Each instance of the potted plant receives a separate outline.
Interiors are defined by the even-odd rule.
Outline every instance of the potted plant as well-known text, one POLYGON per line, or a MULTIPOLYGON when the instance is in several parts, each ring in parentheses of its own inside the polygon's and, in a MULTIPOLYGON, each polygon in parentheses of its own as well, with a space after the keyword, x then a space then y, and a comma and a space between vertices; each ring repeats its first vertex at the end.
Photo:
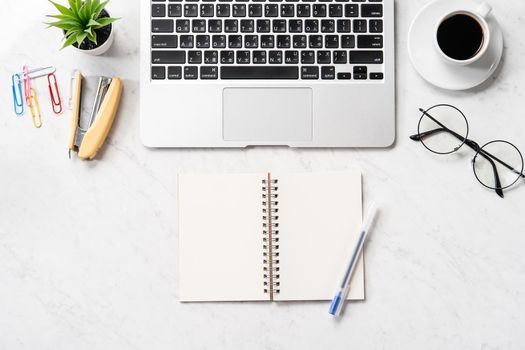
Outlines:
POLYGON ((106 52, 112 45, 114 38, 114 27, 112 23, 119 19, 111 17, 106 9, 109 0, 104 1, 98 0, 68 0, 69 7, 61 5, 53 1, 49 0, 59 12, 59 14, 48 16, 57 20, 47 24, 51 27, 56 27, 63 31, 65 40, 62 49, 67 47, 72 46, 82 52, 93 55, 100 55, 106 52))

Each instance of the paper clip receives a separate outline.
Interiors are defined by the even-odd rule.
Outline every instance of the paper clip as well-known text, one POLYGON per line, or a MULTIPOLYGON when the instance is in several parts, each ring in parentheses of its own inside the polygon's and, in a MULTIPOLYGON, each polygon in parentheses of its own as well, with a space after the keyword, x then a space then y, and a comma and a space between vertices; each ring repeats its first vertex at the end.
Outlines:
POLYGON ((47 75, 49 90, 51 103, 52 105, 53 112, 57 115, 61 114, 63 110, 61 98, 60 94, 56 77, 54 73, 51 73, 47 75))
MULTIPOLYGON (((28 69, 27 70, 26 74, 28 75, 30 79, 36 79, 48 76, 50 74, 52 74, 56 73, 56 67, 52 66, 48 66, 46 67, 45 67, 30 69, 28 67, 24 67, 28 69)), ((21 73, 17 73, 23 75, 24 74, 22 71, 21 73)))
POLYGON ((30 96, 31 101, 32 99, 32 103, 29 107, 31 114, 33 123, 36 129, 37 128, 41 128, 42 124, 41 115, 38 100, 34 89, 31 89, 30 96))
POLYGON ((20 116, 24 114, 24 98, 22 90, 22 79, 20 75, 15 73, 12 77, 12 87, 14 107, 14 111, 17 116, 20 116))
POLYGON ((32 96, 31 89, 32 91, 31 84, 31 77, 30 77, 28 68, 25 64, 23 68, 22 74, 24 89, 24 93, 26 101, 26 104, 30 107, 32 104, 32 96))

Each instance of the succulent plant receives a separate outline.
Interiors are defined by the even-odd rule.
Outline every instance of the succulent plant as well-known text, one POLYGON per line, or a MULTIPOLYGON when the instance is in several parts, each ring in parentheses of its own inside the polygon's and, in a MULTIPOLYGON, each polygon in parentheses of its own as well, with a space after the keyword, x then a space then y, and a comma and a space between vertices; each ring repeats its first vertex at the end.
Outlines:
POLYGON ((115 22, 119 18, 114 18, 101 16, 101 14, 109 2, 109 0, 104 1, 98 0, 68 0, 69 7, 64 6, 53 1, 49 0, 60 13, 56 15, 47 16, 57 20, 54 22, 46 23, 51 27, 55 27, 64 31, 65 40, 62 49, 75 44, 79 47, 87 39, 97 46, 97 31, 115 22))

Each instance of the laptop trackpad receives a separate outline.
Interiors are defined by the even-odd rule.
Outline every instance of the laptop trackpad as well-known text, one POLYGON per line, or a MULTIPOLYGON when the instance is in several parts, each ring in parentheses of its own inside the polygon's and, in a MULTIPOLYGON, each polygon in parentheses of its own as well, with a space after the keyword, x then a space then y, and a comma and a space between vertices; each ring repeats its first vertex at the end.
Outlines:
POLYGON ((308 88, 226 88, 223 92, 223 137, 225 141, 242 141, 254 144, 258 142, 269 142, 286 144, 286 142, 312 141, 313 115, 312 107, 313 95, 312 89, 308 88))

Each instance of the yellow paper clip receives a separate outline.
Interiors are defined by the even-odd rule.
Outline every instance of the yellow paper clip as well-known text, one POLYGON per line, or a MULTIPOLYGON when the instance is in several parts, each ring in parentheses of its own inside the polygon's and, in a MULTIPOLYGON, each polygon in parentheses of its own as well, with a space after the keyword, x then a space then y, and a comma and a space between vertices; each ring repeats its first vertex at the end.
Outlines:
POLYGON ((33 122, 35 128, 41 128, 42 126, 42 122, 40 110, 38 100, 36 96, 36 93, 34 89, 29 90, 31 91, 30 100, 33 102, 28 106, 30 110, 33 122))

